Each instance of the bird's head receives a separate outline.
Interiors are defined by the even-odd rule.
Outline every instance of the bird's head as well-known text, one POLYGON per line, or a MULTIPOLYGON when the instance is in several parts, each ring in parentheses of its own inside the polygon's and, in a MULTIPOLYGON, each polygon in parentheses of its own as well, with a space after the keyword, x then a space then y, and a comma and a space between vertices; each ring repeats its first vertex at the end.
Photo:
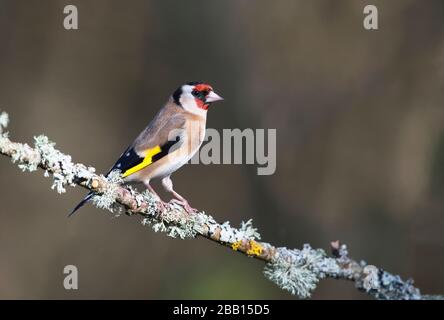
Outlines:
POLYGON ((206 113, 211 103, 222 100, 224 99, 214 92, 212 87, 210 85, 200 82, 190 82, 183 85, 176 90, 173 94, 173 98, 175 103, 191 113, 199 114, 206 113))

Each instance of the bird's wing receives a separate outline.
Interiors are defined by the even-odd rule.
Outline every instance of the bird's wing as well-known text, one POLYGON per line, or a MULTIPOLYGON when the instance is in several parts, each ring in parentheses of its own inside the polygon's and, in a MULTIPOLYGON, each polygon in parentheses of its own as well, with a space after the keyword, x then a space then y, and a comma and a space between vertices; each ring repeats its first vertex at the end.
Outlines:
POLYGON ((181 138, 186 120, 182 112, 176 112, 170 108, 164 107, 156 116, 148 126, 137 138, 132 145, 125 150, 110 171, 117 169, 121 171, 124 178, 129 176, 139 171, 161 159, 169 153, 172 148, 177 149, 183 142, 181 138))

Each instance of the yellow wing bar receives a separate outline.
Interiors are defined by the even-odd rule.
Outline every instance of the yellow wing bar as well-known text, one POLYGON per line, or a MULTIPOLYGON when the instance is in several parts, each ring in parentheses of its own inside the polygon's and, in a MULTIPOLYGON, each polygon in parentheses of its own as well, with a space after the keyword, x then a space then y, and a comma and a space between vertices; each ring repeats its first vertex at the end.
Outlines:
POLYGON ((139 164, 129 169, 123 173, 122 177, 126 177, 134 173, 139 171, 148 166, 152 163, 152 157, 161 152, 161 150, 160 146, 156 146, 156 147, 149 149, 148 148, 145 152, 146 154, 144 160, 139 164))

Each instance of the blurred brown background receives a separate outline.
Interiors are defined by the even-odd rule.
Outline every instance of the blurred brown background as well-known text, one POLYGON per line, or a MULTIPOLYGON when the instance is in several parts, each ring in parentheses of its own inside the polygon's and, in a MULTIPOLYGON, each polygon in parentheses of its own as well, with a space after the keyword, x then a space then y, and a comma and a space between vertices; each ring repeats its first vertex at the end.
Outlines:
MULTIPOLYGON (((104 173, 137 133, 144 127, 175 88, 186 81, 199 80, 210 83, 226 100, 211 107, 207 126, 215 128, 277 128, 277 172, 271 176, 257 176, 255 165, 188 165, 174 175, 176 188, 197 207, 208 211, 221 221, 230 220, 233 226, 252 217, 264 240, 298 249, 305 242, 328 249, 329 241, 339 239, 348 244, 352 256, 373 263, 405 278, 413 277, 424 293, 444 293, 444 221, 443 210, 444 178, 444 2, 411 0, 370 1, 379 7, 379 31, 365 31, 362 26, 364 1, 292 0, 264 1, 139 1, 95 0, 49 1, 0 0, 0 107, 11 115, 10 131, 14 140, 31 142, 34 135, 45 133, 76 161, 92 165, 104 173), (62 27, 64 5, 73 4, 79 8, 79 30, 67 31, 62 27)), ((5 158, 0 158, 0 298, 294 298, 263 277, 261 262, 248 259, 202 239, 183 241, 168 238, 140 225, 137 217, 113 217, 89 205, 70 220, 65 216, 86 192, 78 187, 61 196, 50 190, 50 181, 41 173, 23 174, 5 158), (64 265, 73 264, 79 268, 79 291, 67 291, 62 287, 64 265)), ((325 280, 315 292, 313 298, 367 298, 346 281, 325 280)))

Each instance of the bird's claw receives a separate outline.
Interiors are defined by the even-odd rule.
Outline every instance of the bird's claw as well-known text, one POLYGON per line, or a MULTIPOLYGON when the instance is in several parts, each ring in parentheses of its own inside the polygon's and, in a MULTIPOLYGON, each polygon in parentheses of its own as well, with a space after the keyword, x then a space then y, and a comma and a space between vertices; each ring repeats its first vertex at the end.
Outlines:
POLYGON ((164 214, 167 209, 168 204, 163 201, 159 199, 156 204, 157 204, 158 211, 157 212, 157 217, 160 218, 161 218, 163 214, 164 214))
POLYGON ((169 202, 172 204, 177 204, 183 207, 185 211, 189 214, 194 214, 198 212, 198 210, 194 208, 193 208, 189 205, 188 201, 182 201, 177 199, 173 199, 169 202))

